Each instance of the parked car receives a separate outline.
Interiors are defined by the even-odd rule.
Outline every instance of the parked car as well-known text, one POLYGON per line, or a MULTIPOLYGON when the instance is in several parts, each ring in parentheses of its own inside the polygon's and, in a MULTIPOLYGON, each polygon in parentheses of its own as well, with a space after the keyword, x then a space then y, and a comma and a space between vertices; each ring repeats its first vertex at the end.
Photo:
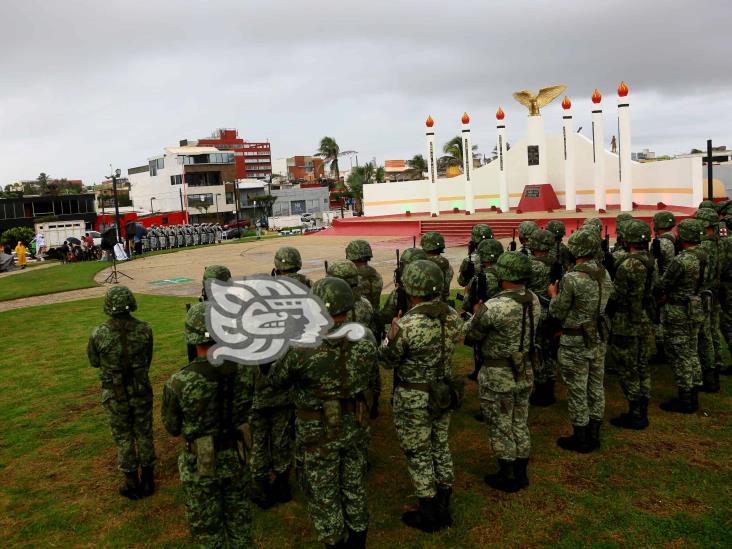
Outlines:
POLYGON ((224 231, 225 239, 239 238, 245 235, 246 229, 242 227, 233 227, 224 231))
POLYGON ((93 238, 93 242, 94 246, 99 246, 100 248, 101 244, 102 238, 100 233, 96 231, 85 231, 93 238))

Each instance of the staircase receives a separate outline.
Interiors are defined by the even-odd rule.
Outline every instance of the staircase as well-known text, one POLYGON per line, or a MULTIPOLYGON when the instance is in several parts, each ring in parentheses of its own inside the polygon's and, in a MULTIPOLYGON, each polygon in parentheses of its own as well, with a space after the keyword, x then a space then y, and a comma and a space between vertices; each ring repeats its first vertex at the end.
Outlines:
POLYGON ((446 241, 447 247, 467 244, 470 239, 473 226, 480 223, 485 223, 490 226, 496 239, 511 237, 515 228, 521 223, 522 219, 502 219, 504 220, 492 219, 489 221, 464 219, 466 220, 447 220, 439 221, 425 220, 420 222, 420 235, 429 232, 438 232, 442 234, 446 241))

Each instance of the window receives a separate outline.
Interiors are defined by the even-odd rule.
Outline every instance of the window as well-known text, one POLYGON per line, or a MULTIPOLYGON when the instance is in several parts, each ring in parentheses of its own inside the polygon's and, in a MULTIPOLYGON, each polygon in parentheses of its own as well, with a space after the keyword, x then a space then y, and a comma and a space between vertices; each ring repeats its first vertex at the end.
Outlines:
POLYGON ((256 158, 245 158, 244 160, 246 164, 254 163, 258 163, 260 161, 256 158))
POLYGON ((193 207, 199 209, 205 209, 213 205, 213 193, 206 193, 204 194, 192 194, 187 197, 189 207, 193 207))
POLYGON ((292 215, 298 215, 306 213, 306 204, 304 200, 300 200, 296 201, 291 201, 291 207, 292 215))
POLYGON ((193 187, 210 186, 216 186, 223 185, 220 172, 198 172, 196 173, 189 173, 185 174, 186 185, 193 187))
POLYGON ((183 180, 182 175, 171 175, 170 178, 170 184, 173 185, 181 185, 183 180))
POLYGON ((226 200, 226 204, 233 204, 234 202, 234 193, 232 192, 229 192, 225 193, 226 200))
POLYGON ((150 176, 157 176, 157 164, 155 160, 151 160, 153 161, 149 161, 149 170, 150 176))

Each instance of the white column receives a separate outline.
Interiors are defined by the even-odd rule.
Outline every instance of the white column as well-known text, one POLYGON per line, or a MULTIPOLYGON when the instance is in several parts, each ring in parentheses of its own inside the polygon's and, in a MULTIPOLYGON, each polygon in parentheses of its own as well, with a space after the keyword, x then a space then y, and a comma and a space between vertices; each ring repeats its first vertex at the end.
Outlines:
POLYGON ((427 156, 426 158, 428 166, 428 182, 430 189, 430 212, 432 216, 439 216, 439 205, 437 189, 437 169, 436 165, 437 157, 437 152, 435 149, 435 143, 433 127, 434 121, 429 115, 426 121, 427 130, 426 132, 427 144, 427 156))
POLYGON ((529 115, 528 120, 527 143, 529 147, 534 146, 538 146, 538 165, 528 165, 528 184, 543 184, 548 182, 547 172, 546 141, 544 129, 543 117, 540 114, 535 116, 529 115))
POLYGON ((572 119, 571 102, 566 95, 561 105, 564 109, 563 122, 563 142, 564 164, 564 182, 565 204, 566 211, 576 211, 576 191, 574 145, 574 132, 572 119))
POLYGON ((505 125, 503 121, 506 115, 500 107, 496 113, 497 122, 497 152, 498 156, 497 160, 499 164, 499 185, 500 207, 504 213, 508 213, 510 210, 509 193, 505 167, 506 166, 505 155, 506 148, 505 129, 505 125))
POLYGON ((631 155, 632 148, 630 116, 628 94, 628 88, 624 81, 621 83, 618 89, 618 147, 619 167, 620 207, 621 211, 632 211, 633 195, 632 166, 631 155))
POLYGON ((606 209, 606 193, 604 173, 604 132, 602 110, 600 105, 601 99, 600 91, 596 89, 592 97, 593 104, 592 117, 593 162, 593 179, 595 210, 606 209))
POLYGON ((471 179, 473 170, 472 153, 472 143, 470 125, 470 119, 466 111, 462 117, 462 137, 463 159, 463 173, 465 177, 465 203, 464 207, 466 214, 471 214, 475 213, 473 184, 471 179))

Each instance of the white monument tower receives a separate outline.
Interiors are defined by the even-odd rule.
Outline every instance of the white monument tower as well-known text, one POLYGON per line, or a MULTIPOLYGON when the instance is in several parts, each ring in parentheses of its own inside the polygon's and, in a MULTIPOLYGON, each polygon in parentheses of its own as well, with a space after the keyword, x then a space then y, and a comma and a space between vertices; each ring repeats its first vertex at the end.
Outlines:
POLYGON ((602 110, 600 106, 602 96, 599 90, 595 89, 592 95, 593 110, 592 111, 592 130, 593 152, 593 179, 595 208, 597 211, 606 209, 606 194, 604 174, 604 134, 602 110))
POLYGON ((563 121, 563 143, 565 206, 566 210, 574 212, 576 209, 576 191, 574 149, 574 132, 572 120, 571 101, 566 95, 562 102, 562 106, 564 110, 563 121))
POLYGON ((631 149, 631 129, 628 94, 629 88, 623 80, 618 88, 618 147, 619 167, 620 207, 621 211, 628 212, 632 211, 633 207, 633 191, 631 149))
POLYGON ((431 216, 435 217, 439 215, 439 205, 437 189, 437 173, 435 147, 434 130, 433 132, 434 121, 430 115, 425 122, 427 129, 426 133, 427 143, 427 151, 428 179, 428 183, 430 187, 430 210, 431 216))
POLYGON ((475 213, 473 184, 471 179, 473 167, 471 130, 470 129, 470 119, 466 111, 461 118, 462 126, 462 138, 463 160, 463 173, 466 179, 465 186, 465 203, 464 207, 466 215, 475 213))
POLYGON ((505 114, 500 105, 496 113, 497 125, 497 151, 499 166, 499 170, 498 174, 499 180, 499 191, 500 207, 502 211, 508 213, 510 210, 509 193, 505 167, 506 167, 505 158, 506 145, 505 136, 505 126, 504 122, 505 114))

